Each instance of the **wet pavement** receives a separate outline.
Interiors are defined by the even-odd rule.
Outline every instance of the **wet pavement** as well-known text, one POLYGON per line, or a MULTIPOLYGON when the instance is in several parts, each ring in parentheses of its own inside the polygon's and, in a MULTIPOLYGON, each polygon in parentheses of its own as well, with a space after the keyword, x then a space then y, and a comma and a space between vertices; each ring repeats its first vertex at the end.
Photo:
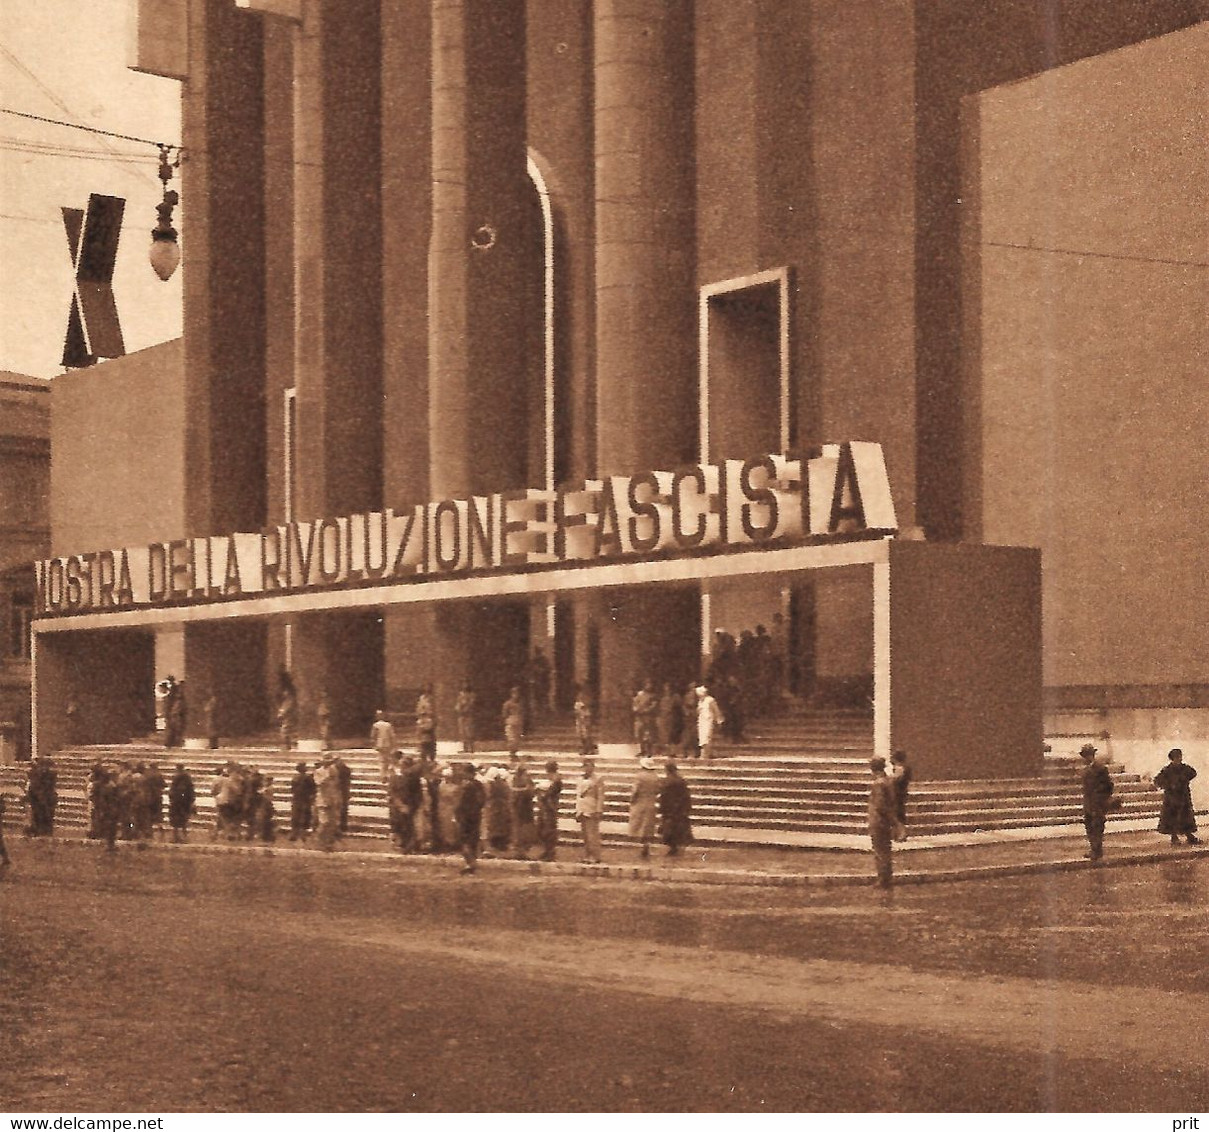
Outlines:
POLYGON ((0 1051, 0 1106, 21 1110, 706 1110, 1204 1110, 1209 1102, 1209 1051, 1185 1032, 1209 1007, 1209 858, 1176 857, 1136 865, 902 887, 890 893, 859 886, 780 887, 640 882, 499 868, 461 879, 448 861, 403 868, 368 854, 185 852, 162 846, 107 854, 96 845, 13 842, 16 866, 0 884, 0 1013, 11 1036, 0 1051))

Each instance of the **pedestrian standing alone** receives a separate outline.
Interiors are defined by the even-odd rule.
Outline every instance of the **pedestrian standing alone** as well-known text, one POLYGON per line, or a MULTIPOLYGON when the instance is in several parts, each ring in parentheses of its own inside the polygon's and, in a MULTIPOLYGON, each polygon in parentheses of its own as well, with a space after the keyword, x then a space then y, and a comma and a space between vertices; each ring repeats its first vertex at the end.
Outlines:
POLYGON ((397 740, 393 724, 387 719, 383 710, 378 710, 375 714, 375 720, 371 727, 371 742, 378 756, 381 769, 381 779, 384 784, 388 781, 397 746, 397 740))
POLYGON ((435 698, 432 684, 424 684, 415 706, 415 721, 417 745, 421 759, 436 759, 437 743, 436 737, 437 725, 435 698))
POLYGON ((884 758, 876 756, 871 759, 869 764, 872 775, 868 805, 868 826, 875 862, 877 882, 884 889, 892 886, 892 842, 897 812, 897 801, 894 784, 886 774, 886 763, 884 758))
POLYGON ((665 767, 666 775, 658 796, 663 841, 668 847, 668 856, 678 856, 683 848, 692 842, 691 811, 692 805, 691 794, 687 783, 679 773, 677 764, 670 762, 665 767))
POLYGON ((581 686, 577 686, 573 708, 574 721, 579 753, 581 757, 590 755, 594 747, 592 709, 586 690, 581 686))
POLYGON ((1168 752, 1168 763, 1153 779, 1154 785, 1164 793, 1159 819, 1158 832, 1169 834, 1172 847, 1179 845, 1179 836, 1183 835, 1188 845, 1200 844, 1195 834, 1197 825, 1191 792, 1191 782, 1197 775, 1196 769, 1184 763, 1182 749, 1176 748, 1168 752))
POLYGON ((454 709, 462 753, 474 753, 476 740, 475 725, 476 693, 467 683, 459 692, 455 700, 454 709))
POLYGON ((640 760, 639 769, 632 788, 628 829, 629 835, 640 842, 640 858, 647 859, 650 855, 650 845, 656 834, 661 786, 660 780, 655 772, 655 764, 653 759, 646 757, 640 760))
POLYGON ((331 726, 331 706, 326 691, 322 691, 316 707, 316 716, 318 724, 319 736, 322 750, 331 750, 333 746, 331 726))
POLYGON ((340 791, 340 802, 339 835, 343 836, 348 830, 352 788, 352 770, 341 756, 336 756, 333 764, 335 768, 340 791))
POLYGON ((290 783, 291 809, 289 841, 306 840, 313 823, 313 810, 316 791, 315 782, 305 762, 298 762, 295 767, 295 772, 290 783))
POLYGON ((913 773, 908 761, 906 751, 896 749, 892 754, 889 775, 894 786, 896 803, 896 826, 894 834, 895 840, 902 841, 907 838, 907 821, 906 806, 910 784, 913 778, 913 773))
POLYGON ((57 774, 49 759, 41 754, 35 759, 28 772, 26 791, 30 818, 28 833, 32 836, 52 836, 57 800, 57 774))
POLYGON ((473 764, 465 763, 463 770, 464 782, 457 806, 458 834, 464 861, 462 876, 475 874, 481 834, 481 820, 486 796, 483 784, 479 779, 473 764))
POLYGON ((545 764, 546 777, 537 783, 535 797, 538 840, 542 847, 541 861, 555 861, 558 842, 558 826, 560 802, 563 783, 559 771, 559 764, 552 760, 545 764))
POLYGON ((195 806, 195 789, 193 781, 183 764, 177 764, 176 771, 168 788, 168 806, 169 824, 172 831, 172 839, 174 843, 186 841, 188 822, 195 806))
POLYGON ((203 714, 208 746, 212 751, 220 748, 220 738, 218 724, 218 700, 212 691, 203 702, 203 714))
POLYGON ((1081 774, 1085 832, 1089 842, 1089 851, 1085 856, 1094 861, 1103 857, 1103 840, 1107 814, 1110 808, 1114 787, 1110 772, 1097 758, 1096 747, 1086 743, 1079 752, 1084 762, 1081 774))
POLYGON ((576 788, 576 798, 575 815, 580 824, 584 851, 583 863, 601 863, 602 855, 600 826, 604 808, 605 790, 604 780, 596 771, 594 758, 585 758, 582 763, 582 772, 576 788))
POLYGON ((520 751, 524 729, 525 711, 521 688, 515 685, 511 690, 509 697, 503 705, 501 713, 507 748, 511 756, 517 756, 520 751))
POLYGON ((280 749, 285 752, 294 749, 298 720, 298 702, 297 691, 290 673, 284 667, 279 673, 279 690, 276 716, 278 725, 280 749))
POLYGON ((713 747, 716 730, 725 722, 722 712, 717 701, 704 684, 696 688, 697 703, 695 715, 696 721, 698 745, 701 756, 708 760, 713 759, 713 747))

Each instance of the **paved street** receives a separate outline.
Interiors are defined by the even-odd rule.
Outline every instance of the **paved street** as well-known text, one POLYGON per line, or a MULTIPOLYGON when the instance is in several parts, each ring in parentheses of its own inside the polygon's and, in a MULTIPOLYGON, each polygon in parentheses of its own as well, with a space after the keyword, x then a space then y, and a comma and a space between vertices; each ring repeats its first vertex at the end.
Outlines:
POLYGON ((16 868, 0 884, 0 1008, 7 1037, 0 1052, 0 1107, 21 1110, 875 1110, 1083 1110, 1204 1111, 1209 1105, 1209 1048, 1196 1032, 1209 1006, 1209 861, 1203 858, 1061 874, 903 887, 889 895, 867 888, 746 888, 490 873, 463 880, 451 869, 387 869, 351 859, 130 850, 108 855, 93 846, 15 841, 16 868))

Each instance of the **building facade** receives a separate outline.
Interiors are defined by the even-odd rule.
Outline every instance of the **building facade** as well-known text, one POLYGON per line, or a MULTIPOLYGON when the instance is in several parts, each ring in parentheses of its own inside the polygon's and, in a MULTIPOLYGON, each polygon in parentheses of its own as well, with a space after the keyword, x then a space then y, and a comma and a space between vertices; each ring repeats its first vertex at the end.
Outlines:
POLYGON ((30 746, 30 703, 32 624, 36 603, 35 560, 44 557, 50 549, 49 493, 50 465, 50 386, 47 381, 12 373, 0 373, 0 762, 28 757, 30 746))
MULTIPOLYGON (((356 734, 380 705, 404 712, 430 681, 445 719, 462 684, 477 688, 487 730, 537 648, 553 662, 553 703, 566 708, 578 683, 592 689, 607 734, 621 737, 634 687, 648 675, 680 685, 697 678, 715 628, 737 632, 785 615, 796 689, 823 702, 877 701, 879 667, 900 663, 897 700, 879 705, 878 746, 910 744, 937 773, 955 774, 943 747, 1032 767, 1041 749, 1041 684, 1071 730, 1106 728, 1109 712, 1188 709, 1180 723, 1208 740, 1209 640, 1193 609, 1190 566, 1209 546, 1186 509, 1164 509, 1168 553, 1148 575, 1128 518, 1189 489, 1187 420, 1207 410, 1193 373, 1205 341, 1188 327, 1203 303, 1203 273, 1147 244, 1166 291, 1165 314, 1134 304, 1130 332, 1151 344, 1126 367, 1038 330, 1024 343, 1021 304, 1055 287, 1051 259, 1014 268, 1000 253, 1116 255, 1136 230, 1104 231, 1111 244, 1083 249, 1076 219, 1090 193, 1113 215, 1113 154, 1128 152, 1130 115, 1109 100, 1124 72, 1155 105, 1157 74, 1170 86, 1161 127, 1187 133, 1207 11, 1199 0, 1072 2, 673 0, 143 0, 137 4, 136 67, 181 80, 186 160, 182 167, 185 322, 179 392, 162 392, 178 422, 171 515, 115 500, 110 538, 56 523, 54 553, 275 530, 305 558, 316 523, 356 515, 329 537, 350 547, 381 515, 449 502, 446 544, 473 499, 586 485, 779 453, 842 461, 825 445, 855 440, 880 446, 894 515, 886 557, 843 558, 836 522, 809 563, 712 579, 635 571, 618 584, 451 591, 450 600, 241 606, 212 578, 210 594, 159 592, 160 618, 45 633, 45 735, 53 739, 73 671, 137 672, 127 691, 169 670, 222 702, 232 734, 266 726, 280 669, 297 679, 306 716, 325 695, 338 730, 356 734), (1114 479, 1106 450, 1067 474, 1060 455, 1092 439, 1124 441, 1128 407, 1145 403, 1157 370, 1172 386, 1137 443, 1161 455, 1154 480, 1114 479), (1051 226, 1018 240, 1054 172, 1025 126, 1089 100, 1126 132, 1099 137, 1087 122, 1065 122, 1051 154, 1074 176, 1074 198, 1043 212, 1051 226), (1121 602, 1164 594, 1179 641, 1120 623, 1121 602), (1034 195, 1001 191, 1033 153, 1034 195), (1042 578, 1028 554, 995 555, 993 546, 1041 548, 1042 578), (229 617, 179 612, 227 600, 229 617), (159 529, 121 539, 151 515, 159 529)), ((1204 172, 1189 149, 1166 154, 1162 175, 1192 177, 1203 204, 1204 172)), ((1195 205, 1172 211, 1187 244, 1197 239, 1195 205)))

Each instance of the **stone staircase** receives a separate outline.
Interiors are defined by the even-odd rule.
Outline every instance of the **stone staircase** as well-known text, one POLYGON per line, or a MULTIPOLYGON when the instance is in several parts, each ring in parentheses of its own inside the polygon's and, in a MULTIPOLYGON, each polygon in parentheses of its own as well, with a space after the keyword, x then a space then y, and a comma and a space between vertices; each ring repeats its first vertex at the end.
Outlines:
MULTIPOLYGON (((738 844, 786 844, 808 836, 811 844, 848 844, 848 837, 864 835, 872 729, 868 714, 842 711, 810 712, 803 710, 750 726, 742 743, 723 746, 716 761, 682 760, 680 766, 693 794, 694 820, 702 841, 738 844)), ((1080 823, 1082 814, 1078 758, 1050 757, 1039 777, 913 783, 909 804, 910 829, 915 837, 1080 823)), ((58 823, 75 829, 87 824, 85 788, 89 765, 97 759, 158 761, 166 778, 179 760, 194 773, 198 794, 198 826, 209 827, 214 819, 209 781, 218 762, 228 759, 255 765, 275 778, 279 827, 288 821, 289 781, 300 758, 314 764, 316 752, 281 752, 267 745, 226 746, 220 751, 171 751, 146 743, 62 750, 54 759, 59 775, 58 823)), ((353 770, 350 835, 386 838, 388 827, 385 796, 374 751, 348 748, 340 752, 353 770)), ((573 730, 556 720, 527 740, 526 749, 537 778, 547 757, 559 759, 565 780, 562 825, 573 830, 573 786, 579 767, 573 730)), ((606 747, 596 762, 607 783, 604 831, 614 836, 624 832, 636 759, 623 749, 606 747)), ((1115 767, 1113 780, 1124 803, 1116 818, 1156 817, 1160 796, 1138 778, 1115 767)), ((12 800, 24 778, 21 768, 0 768, 0 785, 10 796, 10 824, 23 822, 23 812, 12 800)), ((479 750, 476 762, 507 762, 506 751, 479 750)))

